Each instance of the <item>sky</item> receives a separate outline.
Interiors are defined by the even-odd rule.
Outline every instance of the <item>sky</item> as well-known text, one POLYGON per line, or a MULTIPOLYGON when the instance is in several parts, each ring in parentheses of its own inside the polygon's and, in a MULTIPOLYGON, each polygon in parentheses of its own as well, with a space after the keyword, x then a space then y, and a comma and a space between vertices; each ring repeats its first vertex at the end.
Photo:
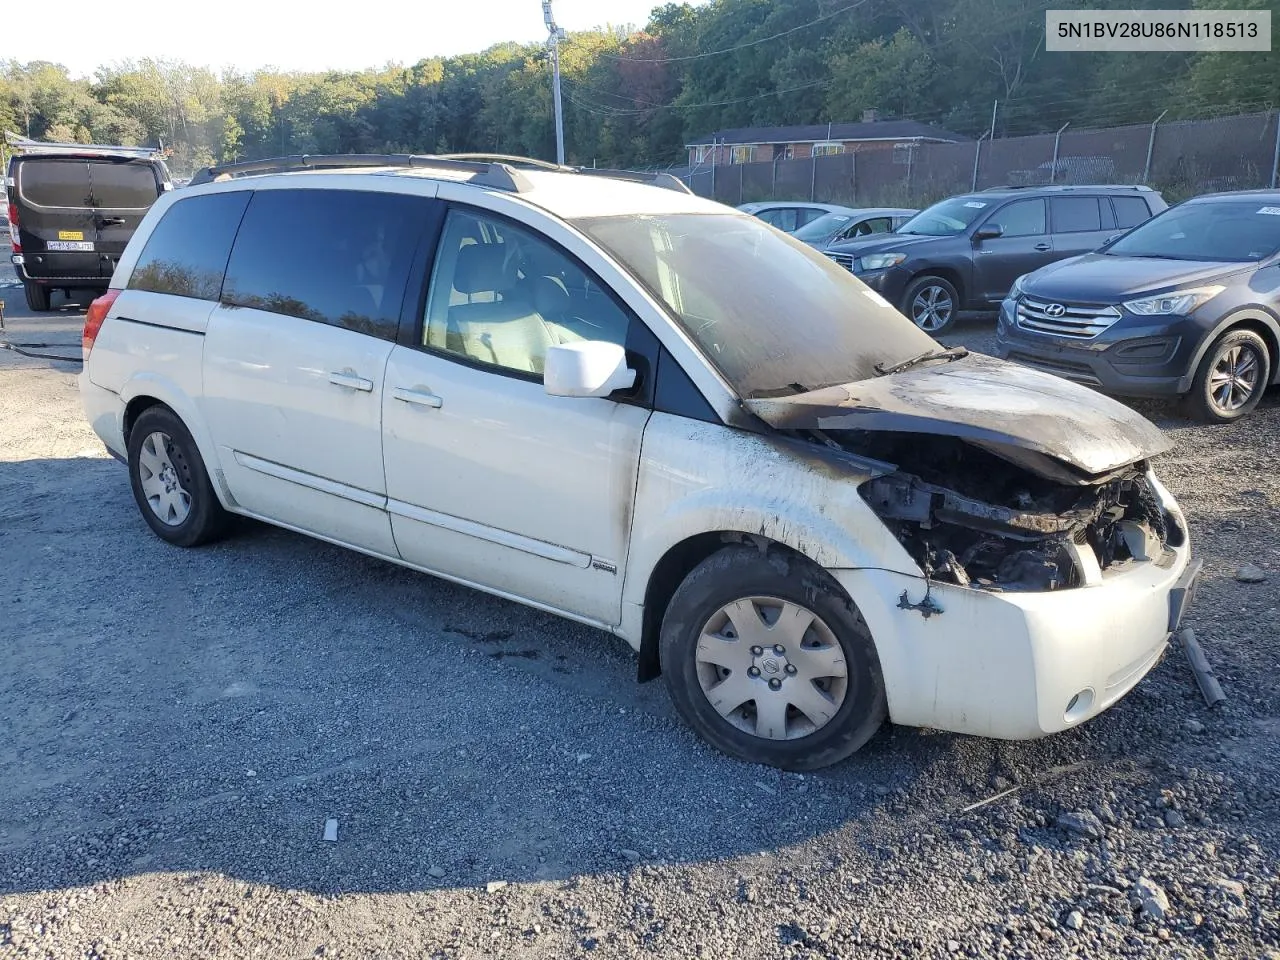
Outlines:
MULTIPOLYGON (((186 2, 149 8, 107 4, 97 0, 63 0, 46 5, 61 23, 93 24, 90 30, 28 30, 11 22, 0 47, 0 57, 26 61, 45 60, 66 65, 75 77, 89 77, 98 66, 130 59, 152 58, 176 60, 220 70, 232 67, 244 72, 269 66, 288 71, 357 70, 396 62, 412 64, 425 57, 477 52, 503 41, 532 42, 546 37, 540 0, 385 0, 364 4, 303 3, 299 0, 258 0, 226 6, 186 2)), ((569 32, 610 25, 644 25, 651 9, 663 0, 552 0, 557 23, 569 32)), ((27 5, 27 15, 35 17, 40 6, 27 5)))

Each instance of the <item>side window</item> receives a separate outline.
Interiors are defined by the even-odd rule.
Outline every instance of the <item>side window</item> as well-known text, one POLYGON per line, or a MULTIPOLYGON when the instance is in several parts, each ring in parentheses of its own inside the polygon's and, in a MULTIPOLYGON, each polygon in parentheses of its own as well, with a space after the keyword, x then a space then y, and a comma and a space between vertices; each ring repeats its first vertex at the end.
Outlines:
POLYGON ((228 264, 222 299, 225 304, 303 318, 394 341, 411 263, 432 202, 426 198, 378 192, 307 189, 257 190, 248 206, 228 264))
POLYGON ((794 232, 801 223, 798 218, 797 208, 778 208, 762 212, 758 218, 784 232, 794 232))
POLYGON ((227 263, 239 224, 252 194, 249 190, 196 196, 178 201, 168 209, 149 237, 129 278, 128 288, 213 301, 219 299, 227 263))
POLYGON ((1054 234, 1079 232, 1098 231, 1102 229, 1102 222, 1098 198, 1089 197, 1055 197, 1050 199, 1053 229, 1054 234))
POLYGON ((1118 226, 1123 229, 1127 229, 1137 225, 1150 218, 1151 214, 1144 199, 1140 197, 1132 197, 1116 196, 1112 198, 1118 226))
POLYGON ((1004 238, 1013 237, 1041 235, 1046 233, 1046 224, 1045 205, 1042 199, 1014 201, 1006 206, 993 215, 990 222, 1002 225, 1004 238))
POLYGON ((482 214, 456 209, 449 211, 437 252, 421 341, 427 348, 512 372, 541 376, 547 347, 581 340, 600 340, 625 345, 630 318, 593 276, 546 240, 524 228, 482 214))
POLYGON ((859 223, 854 234, 856 236, 865 236, 890 232, 892 228, 891 218, 885 217, 867 219, 859 223))

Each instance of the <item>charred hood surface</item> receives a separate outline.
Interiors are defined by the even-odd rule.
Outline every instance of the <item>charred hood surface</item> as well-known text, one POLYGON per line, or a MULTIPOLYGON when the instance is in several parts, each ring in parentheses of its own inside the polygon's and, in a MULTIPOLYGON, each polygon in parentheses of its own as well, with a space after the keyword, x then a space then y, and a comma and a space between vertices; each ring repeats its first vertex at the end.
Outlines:
POLYGON ((790 431, 870 431, 955 437, 983 448, 1033 472, 1064 482, 1084 483, 1167 450, 1170 444, 1157 427, 1118 401, 1054 376, 975 353, 947 363, 930 363, 886 376, 785 397, 745 401, 748 409, 774 428, 790 431))

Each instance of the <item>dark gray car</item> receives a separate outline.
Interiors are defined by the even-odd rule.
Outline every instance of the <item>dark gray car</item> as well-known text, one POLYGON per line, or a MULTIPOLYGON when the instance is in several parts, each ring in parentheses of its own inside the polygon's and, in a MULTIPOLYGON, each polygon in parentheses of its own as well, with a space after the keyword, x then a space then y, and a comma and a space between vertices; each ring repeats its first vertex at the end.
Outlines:
POLYGON ((1123 396, 1184 396, 1191 414, 1210 423, 1236 420, 1253 408, 1280 371, 1280 190, 1208 195, 1179 204, 1094 253, 1047 266, 1019 279, 1001 307, 996 354, 1123 396))
POLYGON ((876 290, 924 330, 934 335, 949 329, 960 310, 995 310, 1017 277, 1052 262, 1094 250, 1109 239, 1168 207, 1158 193, 1144 186, 1041 186, 1024 188, 1005 187, 949 198, 922 211, 891 235, 832 244, 824 252, 876 290))

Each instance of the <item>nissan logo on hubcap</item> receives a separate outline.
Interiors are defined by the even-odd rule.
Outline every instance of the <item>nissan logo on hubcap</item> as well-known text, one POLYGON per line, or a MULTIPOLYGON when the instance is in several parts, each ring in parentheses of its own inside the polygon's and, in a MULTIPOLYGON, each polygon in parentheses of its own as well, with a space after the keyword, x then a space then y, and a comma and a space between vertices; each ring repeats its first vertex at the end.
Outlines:
POLYGON ((1047 317, 1056 318, 1062 317, 1066 313, 1066 308, 1063 304, 1053 303, 1048 305, 1044 308, 1044 312, 1047 317))

